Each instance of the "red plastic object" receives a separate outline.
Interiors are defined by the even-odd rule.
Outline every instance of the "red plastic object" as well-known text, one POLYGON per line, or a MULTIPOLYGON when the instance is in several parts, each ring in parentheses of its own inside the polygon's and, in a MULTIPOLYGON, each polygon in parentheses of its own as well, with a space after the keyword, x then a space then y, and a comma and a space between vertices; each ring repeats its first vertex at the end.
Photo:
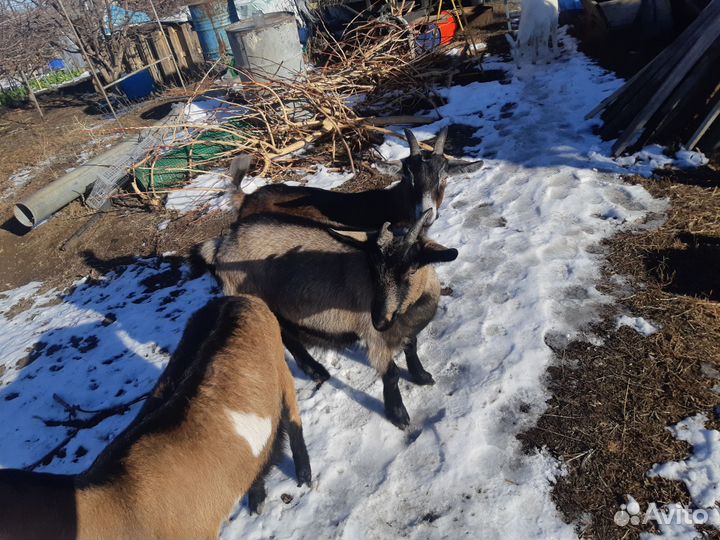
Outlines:
POLYGON ((450 11, 442 11, 436 23, 441 35, 441 39, 440 44, 441 46, 449 44, 453 39, 456 33, 458 26, 454 14, 450 11))

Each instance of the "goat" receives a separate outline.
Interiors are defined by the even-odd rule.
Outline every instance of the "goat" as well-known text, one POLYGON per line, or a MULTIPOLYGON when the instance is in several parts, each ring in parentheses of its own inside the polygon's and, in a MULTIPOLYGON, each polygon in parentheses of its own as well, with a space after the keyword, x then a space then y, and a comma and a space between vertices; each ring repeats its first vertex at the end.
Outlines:
MULTIPOLYGON (((386 417, 401 429, 408 425, 409 417, 398 388, 398 370, 393 357, 408 343, 416 343, 416 336, 432 319, 436 311, 440 294, 440 283, 431 263, 451 261, 458 256, 457 250, 446 248, 421 236, 421 232, 430 216, 429 210, 408 229, 393 230, 388 222, 375 232, 336 231, 316 222, 282 214, 266 214, 251 216, 236 222, 226 236, 202 244, 199 252, 221 283, 226 294, 250 294, 263 298, 280 322, 284 343, 304 372, 320 383, 330 377, 328 373, 306 350, 305 343, 332 348, 340 348, 358 341, 366 345, 371 365, 382 375, 386 417)), ((406 354, 409 371, 416 382, 428 384, 433 377, 424 370, 417 355, 406 354)))
POLYGON ((406 128, 405 132, 410 148, 410 155, 400 162, 401 178, 397 184, 387 189, 378 189, 355 193, 335 192, 318 188, 273 184, 264 186, 249 194, 244 194, 239 186, 250 165, 250 161, 245 155, 235 159, 230 168, 230 174, 237 189, 233 202, 240 219, 251 215, 270 212, 287 214, 312 219, 332 227, 355 230, 366 229, 378 229, 384 222, 399 223, 413 223, 429 210, 433 211, 428 226, 437 218, 449 174, 474 171, 483 165, 483 161, 448 160, 443 154, 448 129, 446 126, 437 137, 433 151, 428 157, 423 156, 418 142, 411 131, 406 128))
POLYGON ((557 34, 559 9, 557 0, 522 0, 521 15, 516 41, 510 35, 506 34, 516 64, 520 68, 521 60, 529 50, 532 54, 532 64, 537 63, 542 48, 543 58, 547 59, 548 49, 548 40, 550 40, 553 58, 557 56, 557 34))
POLYGON ((176 353, 136 419, 101 453, 87 472, 76 476, 46 474, 19 470, 0 470, 0 538, 217 538, 221 526, 243 494, 248 493, 251 512, 257 510, 265 495, 263 478, 286 428, 289 436, 298 482, 310 485, 311 473, 292 376, 286 364, 278 322, 265 304, 255 297, 213 299, 191 318, 176 353))

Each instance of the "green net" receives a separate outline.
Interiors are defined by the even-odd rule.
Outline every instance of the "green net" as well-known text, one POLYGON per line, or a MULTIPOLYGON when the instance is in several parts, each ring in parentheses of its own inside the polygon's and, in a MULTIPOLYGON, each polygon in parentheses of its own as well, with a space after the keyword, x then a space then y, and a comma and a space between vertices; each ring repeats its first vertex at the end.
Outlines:
POLYGON ((134 173, 138 187, 145 191, 163 189, 176 186, 189 180, 198 171, 203 171, 211 168, 218 159, 232 150, 236 142, 240 142, 244 139, 243 132, 250 127, 247 123, 236 120, 221 124, 223 131, 206 130, 190 142, 182 146, 170 149, 159 158, 149 160, 145 166, 135 168, 134 173))

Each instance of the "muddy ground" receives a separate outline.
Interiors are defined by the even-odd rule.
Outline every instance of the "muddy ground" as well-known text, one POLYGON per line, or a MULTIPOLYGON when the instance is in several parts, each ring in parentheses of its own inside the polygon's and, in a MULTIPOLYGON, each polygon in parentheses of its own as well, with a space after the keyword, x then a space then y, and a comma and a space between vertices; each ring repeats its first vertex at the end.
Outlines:
MULTIPOLYGON (((0 221, 0 253, 4 260, 0 268, 0 287, 7 289, 32 281, 44 281, 50 286, 69 286, 73 280, 128 258, 155 255, 172 251, 184 254, 190 245, 219 233, 228 217, 219 213, 206 216, 191 213, 180 216, 166 211, 161 207, 141 204, 133 198, 119 200, 76 245, 64 250, 60 248, 95 214, 77 200, 29 233, 13 219, 13 205, 24 197, 60 177, 69 169, 105 149, 119 138, 114 121, 106 115, 99 114, 93 100, 87 101, 72 97, 44 102, 46 120, 41 122, 37 112, 29 108, 7 110, 0 114, 0 221), (24 172, 29 176, 26 184, 17 186, 12 177, 24 172), (157 224, 169 220, 166 230, 158 231, 157 224)), ((124 127, 149 126, 155 119, 142 117, 166 100, 162 97, 131 108, 121 117, 124 127)))

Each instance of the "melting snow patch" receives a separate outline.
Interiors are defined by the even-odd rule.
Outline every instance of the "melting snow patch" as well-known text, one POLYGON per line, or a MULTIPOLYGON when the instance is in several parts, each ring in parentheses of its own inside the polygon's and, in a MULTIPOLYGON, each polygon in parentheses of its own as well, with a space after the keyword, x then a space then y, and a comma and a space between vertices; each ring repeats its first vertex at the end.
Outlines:
POLYGON ((694 504, 700 508, 712 508, 720 498, 720 431, 705 429, 705 424, 708 420, 705 415, 700 414, 683 420, 669 429, 678 440, 685 441, 693 447, 692 455, 687 460, 666 463, 654 466, 648 475, 652 477, 657 477, 684 482, 694 504))
POLYGON ((623 315, 618 318, 616 325, 616 329, 622 326, 627 326, 633 329, 642 335, 647 336, 651 335, 657 332, 659 329, 642 317, 631 317, 627 315, 623 315))
MULTIPOLYGON (((108 274, 95 283, 84 279, 76 283, 73 291, 64 295, 54 290, 39 294, 42 284, 35 282, 0 294, 0 350, 4 351, 0 365, 0 427, 0 466, 19 468, 35 463, 70 434, 67 427, 47 427, 42 420, 67 420, 68 414, 53 397, 55 393, 68 403, 88 410, 102 409, 129 402, 148 391, 152 387, 168 361, 170 351, 174 350, 191 314, 217 293, 216 285, 208 275, 191 281, 186 267, 155 259, 145 260, 108 274)), ((65 452, 37 470, 59 473, 76 473, 85 470, 100 452, 132 419, 141 407, 139 402, 125 415, 112 416, 90 429, 83 430, 66 445, 65 452)))
POLYGON ((347 172, 341 173, 329 171, 325 166, 322 165, 318 167, 317 171, 304 177, 307 186, 330 190, 343 184, 353 178, 354 174, 351 172, 347 172))
POLYGON ((720 512, 716 506, 720 498, 720 432, 704 428, 708 418, 701 414, 683 420, 669 429, 677 439, 686 442, 692 446, 692 454, 685 460, 655 465, 649 472, 648 476, 683 482, 691 498, 692 508, 687 508, 678 504, 670 505, 656 518, 662 535, 642 535, 643 540, 666 538, 679 539, 697 539, 700 533, 695 526, 705 524, 720 529, 720 512))
POLYGON ((607 157, 595 152, 591 152, 591 157, 598 162, 598 168, 618 172, 623 171, 647 177, 651 177, 656 169, 661 169, 671 166, 686 169, 701 167, 708 163, 708 159, 700 152, 681 150, 673 157, 667 155, 664 148, 658 145, 650 145, 633 154, 616 158, 607 157))
POLYGON ((165 204, 166 208, 184 213, 203 208, 210 210, 230 209, 230 193, 233 188, 231 180, 226 176, 218 172, 211 172, 196 177, 181 189, 169 193, 165 204))

